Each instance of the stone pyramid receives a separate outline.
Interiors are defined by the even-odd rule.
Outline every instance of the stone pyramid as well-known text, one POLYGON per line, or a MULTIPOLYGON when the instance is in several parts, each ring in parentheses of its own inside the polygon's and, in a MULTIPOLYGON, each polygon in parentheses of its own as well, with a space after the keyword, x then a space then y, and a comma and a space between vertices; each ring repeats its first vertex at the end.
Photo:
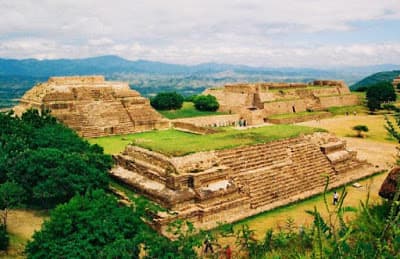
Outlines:
POLYGON ((150 106, 149 100, 141 96, 137 91, 130 89, 128 83, 105 81, 104 76, 73 76, 71 77, 52 77, 46 82, 38 84, 24 94, 20 101, 19 105, 14 107, 15 114, 19 115, 29 108, 45 109, 49 109, 57 119, 76 131, 80 135, 84 137, 94 137, 132 133, 168 127, 169 122, 150 106))

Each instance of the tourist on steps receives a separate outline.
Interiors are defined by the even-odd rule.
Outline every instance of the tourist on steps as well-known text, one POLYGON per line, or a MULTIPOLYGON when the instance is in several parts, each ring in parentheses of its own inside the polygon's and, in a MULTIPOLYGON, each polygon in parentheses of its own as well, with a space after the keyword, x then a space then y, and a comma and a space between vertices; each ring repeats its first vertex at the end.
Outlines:
POLYGON ((336 205, 338 202, 339 196, 337 192, 335 191, 333 195, 333 205, 336 205))

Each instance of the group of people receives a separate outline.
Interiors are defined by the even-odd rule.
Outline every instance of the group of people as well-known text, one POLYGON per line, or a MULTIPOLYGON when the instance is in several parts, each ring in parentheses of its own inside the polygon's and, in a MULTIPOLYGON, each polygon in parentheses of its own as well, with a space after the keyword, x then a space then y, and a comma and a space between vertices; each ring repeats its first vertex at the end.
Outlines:
POLYGON ((239 127, 246 127, 247 125, 247 121, 245 120, 246 119, 240 118, 238 122, 239 127))

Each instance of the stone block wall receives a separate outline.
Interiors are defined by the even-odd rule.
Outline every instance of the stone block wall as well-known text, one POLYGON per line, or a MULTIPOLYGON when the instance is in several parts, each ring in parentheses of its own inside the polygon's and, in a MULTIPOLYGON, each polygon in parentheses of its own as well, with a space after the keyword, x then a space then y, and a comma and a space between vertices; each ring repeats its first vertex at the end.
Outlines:
POLYGON ((355 153, 346 149, 345 142, 327 133, 316 133, 311 135, 261 144, 238 147, 230 149, 196 153, 181 157, 171 157, 159 156, 156 152, 128 147, 129 151, 118 157, 118 165, 110 172, 113 176, 122 181, 130 183, 135 189, 146 189, 139 191, 151 199, 170 209, 175 211, 175 216, 167 215, 159 216, 154 223, 161 232, 166 223, 178 218, 193 221, 196 227, 208 229, 217 226, 217 222, 233 222, 267 210, 309 197, 323 191, 326 175, 330 177, 331 187, 338 186, 348 181, 374 173, 375 169, 365 162, 357 159, 355 153), (132 153, 132 149, 139 153, 143 151, 143 155, 132 153), (171 165, 175 168, 165 173, 171 165), (165 168, 162 172, 156 168, 165 168))
POLYGON ((235 125, 240 118, 240 114, 228 114, 230 115, 225 115, 205 116, 188 118, 176 119, 172 121, 172 123, 179 122, 191 124, 200 127, 205 127, 210 128, 214 127, 227 126, 235 125))
POLYGON ((14 110, 18 116, 31 107, 39 109, 50 109, 53 115, 69 127, 77 131, 78 134, 85 137, 95 137, 109 135, 125 134, 169 127, 168 121, 163 119, 162 116, 153 109, 146 98, 141 97, 137 91, 131 90, 127 83, 115 82, 106 82, 103 76, 89 76, 77 77, 51 77, 48 82, 39 84, 25 93, 18 106, 14 107, 14 110))
POLYGON ((214 95, 220 103, 220 111, 231 112, 238 114, 251 124, 259 124, 264 122, 266 117, 270 115, 277 114, 306 111, 307 109, 316 110, 320 110, 335 106, 357 105, 359 102, 358 97, 351 95, 350 91, 346 84, 342 81, 326 80, 317 80, 307 84, 303 83, 276 83, 272 82, 226 85, 222 88, 214 89, 208 89, 203 93, 214 95), (260 110, 260 112, 254 112, 254 110, 260 110))

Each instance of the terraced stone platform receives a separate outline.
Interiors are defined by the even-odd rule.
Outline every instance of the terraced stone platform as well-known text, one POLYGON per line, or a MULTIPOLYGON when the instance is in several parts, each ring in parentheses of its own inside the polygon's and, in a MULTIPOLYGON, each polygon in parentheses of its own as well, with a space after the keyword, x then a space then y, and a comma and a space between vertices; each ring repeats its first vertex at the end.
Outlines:
POLYGON ((171 211, 171 213, 161 213, 154 221, 154 225, 160 232, 164 231, 167 224, 175 219, 186 219, 192 221, 198 228, 209 229, 215 227, 218 222, 232 222, 323 192, 326 176, 330 176, 330 188, 336 187, 365 176, 375 173, 376 169, 367 162, 357 159, 355 152, 346 149, 346 143, 333 135, 326 133, 315 133, 294 138, 275 141, 267 143, 236 147, 229 149, 201 152, 178 157, 169 156, 135 146, 128 146, 122 154, 115 156, 116 166, 111 170, 111 175, 171 211))
POLYGON ((169 123, 149 105, 149 100, 143 97, 136 91, 131 89, 127 83, 105 81, 104 76, 76 76, 74 77, 52 77, 46 82, 37 85, 25 93, 20 102, 14 109, 17 115, 21 114, 26 110, 30 108, 43 109, 49 109, 56 118, 74 130, 80 135, 86 137, 97 137, 102 136, 124 134, 168 127, 169 123))

